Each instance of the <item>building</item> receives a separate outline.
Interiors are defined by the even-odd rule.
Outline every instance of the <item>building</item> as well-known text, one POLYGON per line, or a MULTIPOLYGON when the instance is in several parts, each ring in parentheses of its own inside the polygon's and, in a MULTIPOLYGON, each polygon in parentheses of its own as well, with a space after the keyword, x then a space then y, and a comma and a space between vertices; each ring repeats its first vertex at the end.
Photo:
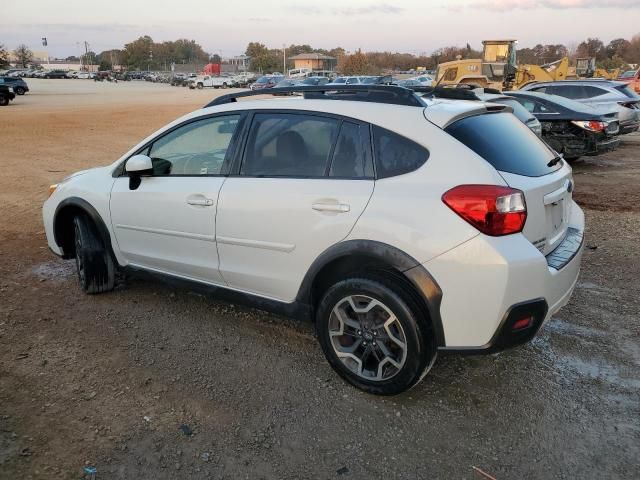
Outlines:
POLYGON ((303 53, 291 57, 288 59, 293 61, 294 65, 294 69, 309 69, 313 71, 334 71, 336 64, 336 58, 317 53, 303 53))
POLYGON ((250 57, 245 54, 223 59, 222 64, 222 71, 231 73, 246 72, 250 69, 250 57))

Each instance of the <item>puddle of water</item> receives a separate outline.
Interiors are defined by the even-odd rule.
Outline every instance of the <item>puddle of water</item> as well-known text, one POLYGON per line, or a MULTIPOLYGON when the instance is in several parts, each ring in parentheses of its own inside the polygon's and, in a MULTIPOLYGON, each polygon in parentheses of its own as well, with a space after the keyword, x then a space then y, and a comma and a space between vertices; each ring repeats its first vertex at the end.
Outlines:
POLYGON ((37 277, 43 279, 65 279, 71 276, 75 275, 75 265, 74 261, 53 260, 53 261, 46 262, 35 266, 31 269, 31 273, 37 277))
POLYGON ((605 332, 594 328, 574 324, 557 317, 553 317, 544 327, 544 329, 550 332, 567 335, 570 335, 589 338, 601 337, 605 335, 605 332))

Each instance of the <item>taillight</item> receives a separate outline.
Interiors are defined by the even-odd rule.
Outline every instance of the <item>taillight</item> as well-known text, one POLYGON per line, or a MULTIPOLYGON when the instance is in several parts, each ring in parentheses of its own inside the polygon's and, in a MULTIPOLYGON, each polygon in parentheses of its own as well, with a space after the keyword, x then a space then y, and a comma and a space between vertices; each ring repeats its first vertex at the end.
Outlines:
POLYGON ((572 121, 571 123, 584 129, 593 132, 599 132, 603 131, 607 128, 608 124, 604 122, 596 121, 572 121))
POLYGON ((446 192, 442 197, 443 202, 457 214, 466 221, 483 233, 492 236, 502 236, 522 232, 527 216, 525 199, 522 191, 507 187, 491 185, 460 185, 446 192))

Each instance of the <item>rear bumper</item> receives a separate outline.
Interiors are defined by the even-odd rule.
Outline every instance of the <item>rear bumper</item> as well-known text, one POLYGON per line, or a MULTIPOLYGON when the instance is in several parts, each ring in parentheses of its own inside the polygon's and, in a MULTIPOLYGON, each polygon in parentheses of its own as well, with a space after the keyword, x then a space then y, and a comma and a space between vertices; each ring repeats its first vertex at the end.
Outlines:
POLYGON ((444 335, 444 350, 474 353, 488 353, 518 345, 531 339, 545 322, 569 301, 578 279, 583 248, 584 214, 577 204, 573 203, 567 238, 546 258, 522 235, 499 237, 479 236, 424 264, 443 292, 440 311, 444 335), (510 326, 523 315, 522 305, 528 306, 533 320, 525 331, 513 332, 510 326))

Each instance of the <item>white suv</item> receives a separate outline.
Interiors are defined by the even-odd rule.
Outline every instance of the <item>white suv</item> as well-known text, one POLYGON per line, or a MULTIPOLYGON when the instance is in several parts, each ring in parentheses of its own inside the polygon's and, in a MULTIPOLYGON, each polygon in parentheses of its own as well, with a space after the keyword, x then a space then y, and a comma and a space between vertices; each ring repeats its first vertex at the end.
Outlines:
POLYGON ((246 91, 220 97, 204 108, 180 118, 145 139, 111 165, 80 172, 54 186, 42 210, 49 247, 62 258, 75 258, 81 287, 89 294, 112 290, 117 269, 141 269, 205 284, 225 299, 315 321, 317 336, 330 365, 345 379, 363 390, 380 394, 396 394, 415 385, 431 367, 438 351, 492 352, 529 341, 550 316, 568 302, 578 276, 584 233, 584 214, 572 199, 572 169, 510 113, 509 107, 475 102, 424 99, 401 87, 357 86, 324 93, 323 87, 294 87, 306 97, 235 101, 254 94, 246 91))

